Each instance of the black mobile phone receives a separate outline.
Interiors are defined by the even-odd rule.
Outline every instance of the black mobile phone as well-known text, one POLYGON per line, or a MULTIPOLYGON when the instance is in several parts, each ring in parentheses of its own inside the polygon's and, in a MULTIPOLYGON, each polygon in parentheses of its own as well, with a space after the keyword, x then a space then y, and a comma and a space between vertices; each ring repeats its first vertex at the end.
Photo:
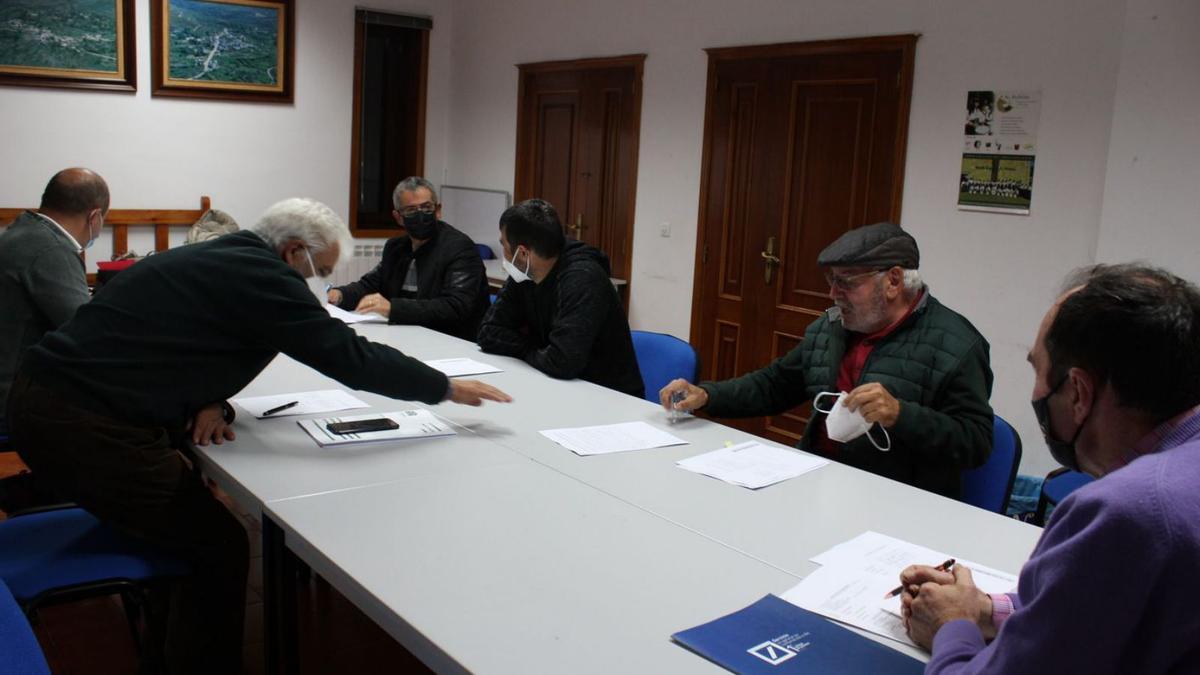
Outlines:
POLYGON ((397 429, 400 425, 393 420, 388 418, 376 418, 370 419, 342 422, 329 423, 325 426, 331 433, 340 435, 397 429))

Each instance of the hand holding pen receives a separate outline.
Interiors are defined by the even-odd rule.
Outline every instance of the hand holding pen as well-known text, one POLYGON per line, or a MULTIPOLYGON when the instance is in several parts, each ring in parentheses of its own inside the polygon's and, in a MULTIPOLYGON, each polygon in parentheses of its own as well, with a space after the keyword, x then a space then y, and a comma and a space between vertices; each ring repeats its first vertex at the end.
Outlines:
MULTIPOLYGON (((934 571, 950 573, 955 563, 955 559, 950 559, 934 568, 934 571)), ((905 589, 905 584, 901 584, 901 585, 892 590, 884 596, 885 600, 901 594, 905 589)), ((953 583, 953 578, 949 579, 946 583, 953 583)))

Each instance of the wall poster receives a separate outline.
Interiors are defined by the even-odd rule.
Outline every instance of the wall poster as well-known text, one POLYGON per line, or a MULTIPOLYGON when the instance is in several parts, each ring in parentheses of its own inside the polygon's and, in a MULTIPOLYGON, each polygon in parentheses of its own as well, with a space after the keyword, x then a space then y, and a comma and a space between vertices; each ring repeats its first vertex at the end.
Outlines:
POLYGON ((972 90, 968 92, 966 102, 964 136, 958 204, 958 209, 1028 215, 1031 204, 1041 91, 972 90))

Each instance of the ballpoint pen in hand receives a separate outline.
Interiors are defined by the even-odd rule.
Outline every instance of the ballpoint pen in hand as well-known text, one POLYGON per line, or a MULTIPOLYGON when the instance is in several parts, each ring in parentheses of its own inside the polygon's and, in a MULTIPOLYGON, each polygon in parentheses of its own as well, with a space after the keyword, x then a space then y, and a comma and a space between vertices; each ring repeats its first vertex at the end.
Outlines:
MULTIPOLYGON (((950 559, 935 568, 936 570, 940 571, 949 572, 955 563, 955 559, 950 559)), ((904 585, 902 585, 897 587, 885 595, 885 599, 894 597, 902 593, 904 589, 904 585)))

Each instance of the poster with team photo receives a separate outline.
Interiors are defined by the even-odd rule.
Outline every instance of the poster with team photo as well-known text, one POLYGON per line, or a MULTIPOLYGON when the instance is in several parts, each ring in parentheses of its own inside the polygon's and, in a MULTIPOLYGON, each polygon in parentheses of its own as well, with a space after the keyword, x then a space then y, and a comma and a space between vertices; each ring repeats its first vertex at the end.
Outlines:
POLYGON ((1027 215, 1030 211, 1041 97, 1040 91, 1002 91, 977 90, 968 92, 966 100, 961 171, 958 204, 959 209, 1027 215))

